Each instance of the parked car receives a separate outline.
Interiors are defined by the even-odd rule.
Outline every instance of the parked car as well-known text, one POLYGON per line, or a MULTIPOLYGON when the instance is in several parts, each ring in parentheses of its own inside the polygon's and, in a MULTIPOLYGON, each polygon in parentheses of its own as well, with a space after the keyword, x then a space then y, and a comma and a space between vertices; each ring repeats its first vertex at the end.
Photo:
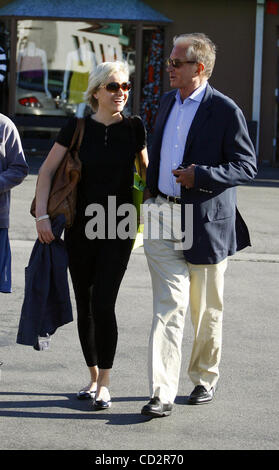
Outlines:
POLYGON ((47 82, 45 82, 42 70, 36 75, 33 70, 31 75, 30 71, 18 73, 18 77, 16 91, 16 114, 23 115, 56 116, 70 116, 75 114, 76 110, 76 105, 68 103, 66 99, 61 99, 63 84, 64 70, 49 70, 48 73, 47 82))

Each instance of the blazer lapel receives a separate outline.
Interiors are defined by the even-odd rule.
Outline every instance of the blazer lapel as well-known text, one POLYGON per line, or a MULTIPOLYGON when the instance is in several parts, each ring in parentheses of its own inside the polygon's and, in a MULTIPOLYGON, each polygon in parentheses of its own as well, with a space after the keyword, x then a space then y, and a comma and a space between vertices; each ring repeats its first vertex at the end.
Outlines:
POLYGON ((192 122, 187 138, 184 151, 183 162, 187 162, 187 155, 194 137, 198 134, 204 123, 207 119, 209 115, 213 92, 213 91, 209 84, 208 84, 206 88, 205 94, 192 122))
POLYGON ((165 125, 171 111, 171 109, 175 101, 175 97, 176 91, 172 92, 174 93, 170 93, 166 100, 166 101, 162 106, 161 113, 158 114, 159 122, 157 123, 159 132, 158 131, 158 136, 160 143, 162 140, 162 138, 165 125))

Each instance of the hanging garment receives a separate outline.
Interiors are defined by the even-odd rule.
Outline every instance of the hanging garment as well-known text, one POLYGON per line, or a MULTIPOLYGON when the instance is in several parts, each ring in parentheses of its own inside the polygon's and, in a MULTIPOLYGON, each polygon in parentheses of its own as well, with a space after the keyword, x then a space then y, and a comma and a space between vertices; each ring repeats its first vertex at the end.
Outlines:
POLYGON ((144 82, 145 84, 142 90, 141 109, 141 116, 149 136, 152 128, 153 128, 159 105, 161 93, 161 89, 163 68, 163 37, 162 32, 159 30, 152 34, 150 46, 149 48, 145 70, 144 82))
POLYGON ((69 90, 69 102, 78 104, 84 101, 84 95, 83 95, 86 90, 88 86, 88 81, 89 75, 92 70, 92 62, 90 61, 78 62, 80 61, 73 61, 72 67, 73 69, 73 73, 70 81, 69 90))
POLYGON ((22 56, 22 57, 20 65, 20 70, 21 74, 23 74, 25 78, 40 78, 44 76, 44 73, 42 59, 40 55, 36 56, 26 56, 22 56))

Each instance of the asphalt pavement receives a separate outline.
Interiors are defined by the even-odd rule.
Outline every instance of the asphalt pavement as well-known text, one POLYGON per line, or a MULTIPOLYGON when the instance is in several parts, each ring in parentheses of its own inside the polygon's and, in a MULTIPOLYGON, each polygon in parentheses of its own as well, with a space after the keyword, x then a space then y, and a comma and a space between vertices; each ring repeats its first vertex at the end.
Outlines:
POLYGON ((74 316, 74 322, 58 329, 52 338, 50 349, 46 351, 35 351, 32 347, 15 344, 24 292, 24 274, 36 236, 34 220, 28 211, 33 197, 40 157, 29 157, 30 173, 23 183, 12 191, 10 235, 12 251, 12 273, 13 293, 0 295, 0 360, 4 363, 1 368, 0 393, 0 450, 93 450, 104 459, 108 450, 123 451, 138 450, 145 454, 157 451, 222 450, 278 450, 279 437, 278 426, 278 300, 279 259, 279 169, 263 167, 254 183, 238 188, 238 207, 250 230, 252 246, 230 258, 226 275, 222 357, 218 390, 212 403, 201 406, 188 406, 186 398, 194 388, 187 375, 187 367, 191 352, 192 328, 189 314, 185 324, 180 385, 173 413, 167 418, 149 419, 140 414, 141 407, 148 401, 147 348, 152 316, 152 292, 149 272, 142 246, 134 251, 123 281, 116 306, 119 334, 118 347, 111 379, 112 408, 104 411, 93 411, 91 402, 76 400, 76 392, 88 382, 88 375, 79 344, 76 321, 76 312, 71 283, 70 284, 74 316))

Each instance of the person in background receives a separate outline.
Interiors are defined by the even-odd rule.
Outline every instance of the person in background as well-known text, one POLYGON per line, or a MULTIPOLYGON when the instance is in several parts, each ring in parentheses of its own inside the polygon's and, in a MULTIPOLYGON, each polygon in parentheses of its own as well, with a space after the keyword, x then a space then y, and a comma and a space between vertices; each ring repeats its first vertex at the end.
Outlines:
MULTIPOLYGON (((82 165, 82 174, 78 188, 76 217, 73 226, 65 232, 65 240, 69 258, 69 265, 77 306, 79 336, 84 357, 90 373, 90 383, 79 391, 78 398, 93 398, 95 410, 111 407, 111 399, 109 390, 110 376, 117 345, 117 324, 115 312, 115 305, 120 285, 128 263, 133 243, 131 238, 110 237, 107 231, 105 236, 92 239, 86 230, 88 219, 85 213, 87 207, 94 203, 103 207, 106 221, 110 216, 108 198, 113 196, 116 209, 122 204, 132 203, 132 194, 135 156, 138 152, 142 167, 147 168, 146 133, 140 117, 126 118, 122 113, 128 99, 130 87, 128 69, 123 62, 103 62, 90 75, 86 98, 95 113, 85 118, 85 131, 79 154, 82 165)), ((47 216, 47 201, 52 178, 70 143, 76 126, 76 118, 72 118, 60 132, 55 143, 41 169, 36 201, 37 228, 39 240, 43 243, 51 243, 53 236, 49 219, 40 217, 47 216)))
POLYGON ((10 219, 10 209, 11 189, 21 183, 28 174, 28 166, 26 162, 19 134, 15 125, 7 116, 0 114, 0 293, 12 293, 11 262, 11 252, 8 232, 10 219))
POLYGON ((194 339, 188 374, 195 387, 186 402, 193 405, 208 403, 213 399, 219 377, 219 365, 221 356, 224 276, 227 265, 227 257, 251 244, 248 230, 236 207, 236 186, 251 181, 257 173, 256 156, 242 111, 232 100, 210 86, 208 82, 215 64, 216 48, 212 41, 202 33, 182 34, 174 39, 173 48, 167 63, 170 85, 174 89, 162 97, 156 121, 147 176, 146 204, 151 203, 151 220, 158 216, 158 208, 167 204, 174 216, 165 222, 164 231, 171 235, 155 239, 145 238, 144 245, 152 280, 154 313, 149 345, 149 364, 150 400, 142 409, 141 413, 155 418, 171 414, 178 388, 181 359, 181 349, 185 316, 189 304, 194 332, 194 339), (181 248, 176 249, 180 240, 181 248))

